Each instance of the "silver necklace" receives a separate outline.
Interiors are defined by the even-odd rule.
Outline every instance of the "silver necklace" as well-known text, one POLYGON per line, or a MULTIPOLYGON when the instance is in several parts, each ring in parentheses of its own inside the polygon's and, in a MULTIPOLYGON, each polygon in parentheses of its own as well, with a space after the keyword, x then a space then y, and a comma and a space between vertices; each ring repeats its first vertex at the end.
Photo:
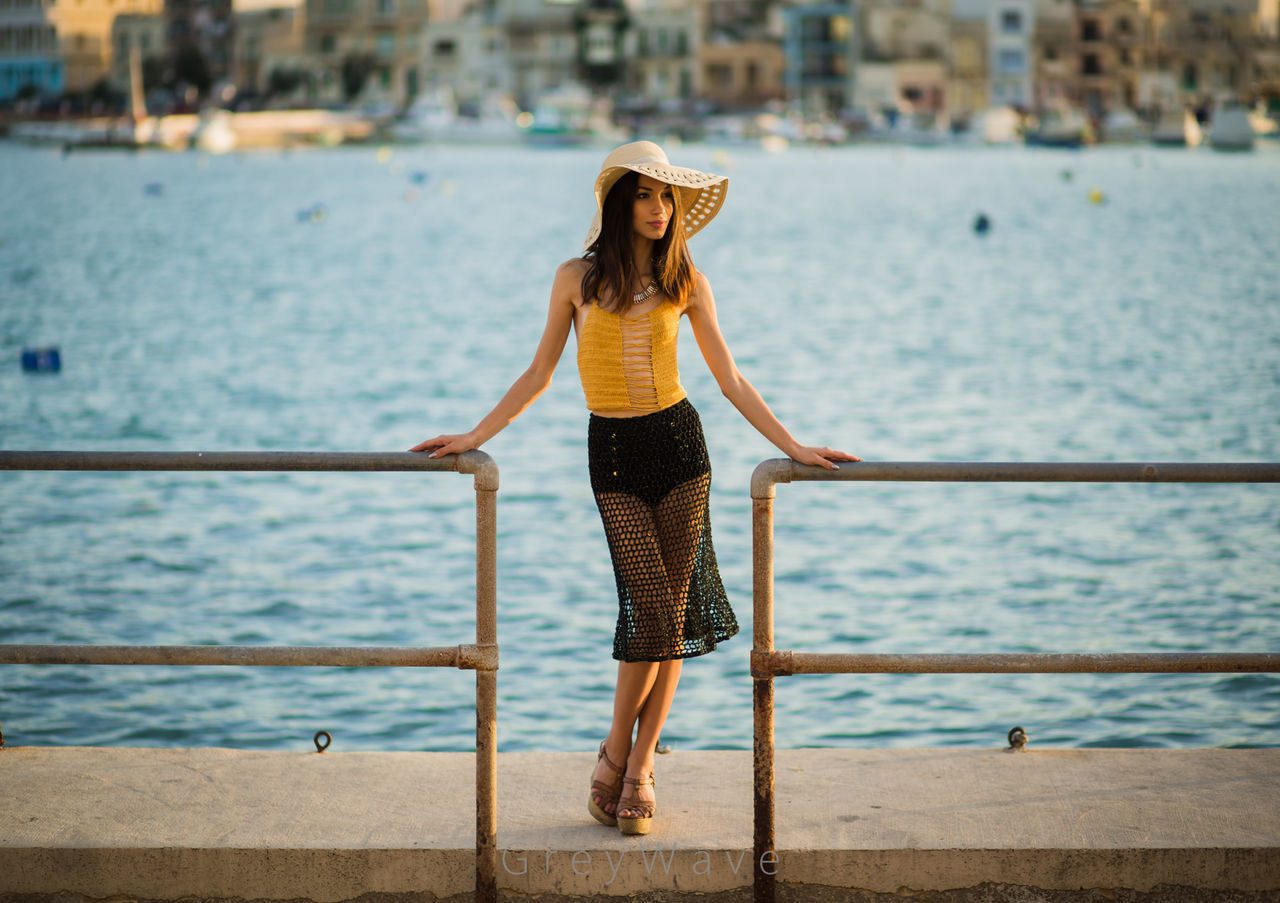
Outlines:
POLYGON ((652 297, 660 289, 656 281, 651 281, 645 289, 639 292, 633 294, 632 304, 640 304, 652 297))

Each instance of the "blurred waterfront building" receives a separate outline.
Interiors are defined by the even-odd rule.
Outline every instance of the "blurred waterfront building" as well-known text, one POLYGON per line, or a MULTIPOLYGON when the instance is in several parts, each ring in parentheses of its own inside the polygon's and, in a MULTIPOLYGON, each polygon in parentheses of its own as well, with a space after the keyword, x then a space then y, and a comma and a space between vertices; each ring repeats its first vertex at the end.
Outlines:
POLYGON ((810 117, 836 117, 853 106, 859 57, 858 34, 855 26, 856 8, 852 0, 841 2, 800 3, 783 8, 786 27, 784 43, 785 73, 784 80, 789 108, 810 117))
POLYGON ((111 41, 112 49, 110 80, 112 87, 122 94, 127 94, 131 86, 130 57, 136 49, 140 62, 147 68, 157 67, 164 68, 166 52, 166 20, 162 12, 152 14, 126 13, 116 16, 112 24, 111 41))
POLYGON ((501 0, 499 9, 505 26, 506 61, 510 71, 511 94, 523 110, 533 108, 541 98, 575 85, 577 73, 578 32, 575 23, 575 4, 542 0, 501 0))
POLYGON ((1078 68, 1076 10, 1073 0, 1040 0, 1037 6, 1034 26, 1032 87, 1033 91, 1032 109, 1036 112, 1065 108, 1076 103, 1078 68))
POLYGON ((426 0, 305 0, 305 46, 317 99, 324 102, 358 101, 388 108, 406 106, 420 91, 422 84, 422 41, 428 13, 426 0))
POLYGON ((305 53, 305 6, 286 6, 237 11, 232 61, 232 74, 237 88, 255 93, 287 96, 304 92, 309 65, 305 53))
POLYGON ((632 6, 630 20, 623 46, 625 102, 638 108, 674 111, 686 108, 702 94, 702 81, 697 50, 702 43, 701 21, 698 4, 683 0, 645 0, 632 6))
POLYGON ((1138 86, 1142 64, 1143 39, 1141 11, 1136 0, 1081 0, 1078 10, 1076 37, 1078 82, 1075 98, 1084 111, 1094 118, 1101 118, 1109 112, 1121 109, 1132 109, 1138 105, 1138 86))
POLYGON ((63 92, 66 72, 60 49, 53 0, 0 0, 0 100, 8 100, 25 95, 54 95, 63 92))
POLYGON ((487 96, 512 94, 514 86, 511 69, 507 60, 507 28, 499 16, 499 4, 493 0, 484 0, 464 5, 456 0, 433 0, 422 43, 422 69, 424 90, 438 95, 449 94, 461 105, 481 104, 487 96))
POLYGON ((854 76, 854 107, 875 112, 933 117, 946 115, 951 104, 949 98, 954 27, 951 0, 862 0, 858 9, 858 63, 854 76))
MULTIPOLYGON (((226 83, 230 78, 234 36, 234 19, 231 0, 164 0, 164 11, 167 21, 167 41, 171 71, 176 80, 196 88, 203 94, 215 85, 226 83)), ((105 0, 113 5, 115 0, 105 0)))
POLYGON ((948 57, 949 65, 946 92, 948 112, 953 120, 963 120, 988 107, 987 60, 988 62, 986 19, 956 18, 951 21, 948 57))
POLYGON ((1280 103, 1280 48, 1277 44, 1277 0, 1139 0, 1146 33, 1142 45, 1147 59, 1136 91, 1138 104, 1157 107, 1205 105, 1225 95, 1247 100, 1261 98, 1280 103))
POLYGON ((992 107, 1009 106, 1026 109, 1032 105, 1034 94, 1033 88, 1032 43, 1035 19, 1034 0, 991 0, 988 10, 989 102, 992 107))
POLYGON ((109 83, 113 65, 113 28, 118 15, 153 16, 162 12, 162 0, 80 0, 57 3, 47 0, 0 0, 0 98, 15 96, 26 85, 32 85, 40 94, 82 93, 109 83))
POLYGON ((786 96, 784 85, 785 60, 782 43, 785 27, 780 4, 769 0, 697 0, 700 11, 702 42, 695 50, 698 70, 701 74, 701 97, 723 109, 731 111, 758 110, 784 101, 786 96))

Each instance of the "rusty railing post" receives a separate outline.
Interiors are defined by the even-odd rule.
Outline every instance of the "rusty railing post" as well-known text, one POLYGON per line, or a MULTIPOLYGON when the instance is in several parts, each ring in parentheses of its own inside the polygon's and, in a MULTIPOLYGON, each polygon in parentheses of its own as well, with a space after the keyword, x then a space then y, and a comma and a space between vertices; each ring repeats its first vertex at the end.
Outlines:
POLYGON ((765 461, 754 470, 751 483, 753 506, 753 638, 752 661, 753 691, 753 767, 754 789, 753 894, 754 903, 774 903, 777 865, 775 841, 775 806, 773 680, 772 672, 758 672, 755 667, 756 658, 773 653, 774 648, 773 589, 773 504, 776 482, 790 482, 791 461, 765 461))
MULTIPOLYGON (((476 876, 475 899, 478 903, 498 903, 496 834, 497 814, 497 672, 493 669, 476 669, 476 876)), ((478 452, 467 452, 459 457, 458 467, 460 471, 474 474, 476 498, 476 641, 479 646, 497 645, 496 568, 496 497, 498 486, 498 470, 491 458, 478 452)))

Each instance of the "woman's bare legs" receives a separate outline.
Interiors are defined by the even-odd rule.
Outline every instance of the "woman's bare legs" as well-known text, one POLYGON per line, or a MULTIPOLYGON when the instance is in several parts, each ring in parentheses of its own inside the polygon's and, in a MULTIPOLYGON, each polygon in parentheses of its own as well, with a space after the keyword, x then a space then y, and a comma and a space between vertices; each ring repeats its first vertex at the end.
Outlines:
MULTIPOLYGON (((672 704, 681 673, 683 661, 679 659, 661 662, 619 662, 612 721, 609 734, 605 741, 606 755, 615 763, 624 764, 628 777, 646 777, 653 771, 655 747, 672 704)), ((646 785, 636 794, 639 801, 652 801, 652 789, 646 785)), ((596 774, 597 779, 608 780, 612 774, 602 760, 596 774)), ((614 804, 610 802, 601 807, 610 814, 616 814, 614 804)))
MULTIPOLYGON (((626 776, 637 780, 646 778, 653 773, 655 748, 672 705, 682 670, 683 660, 677 659, 656 663, 656 674, 638 715, 635 740, 627 759, 626 776)), ((636 787, 633 802, 654 802, 652 785, 636 787)), ((637 816, 642 813, 623 808, 616 814, 637 816)), ((645 664, 653 667, 655 663, 632 663, 645 664)))

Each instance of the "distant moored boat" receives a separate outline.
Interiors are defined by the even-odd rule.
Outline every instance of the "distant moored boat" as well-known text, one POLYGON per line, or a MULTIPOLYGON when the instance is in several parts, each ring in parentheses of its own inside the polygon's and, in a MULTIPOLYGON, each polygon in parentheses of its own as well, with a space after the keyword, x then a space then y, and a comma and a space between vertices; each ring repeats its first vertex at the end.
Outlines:
POLYGON ((1215 109, 1210 127, 1209 143, 1215 150, 1228 151, 1248 151, 1254 148, 1254 132, 1249 117, 1248 108, 1236 101, 1222 101, 1215 109))

